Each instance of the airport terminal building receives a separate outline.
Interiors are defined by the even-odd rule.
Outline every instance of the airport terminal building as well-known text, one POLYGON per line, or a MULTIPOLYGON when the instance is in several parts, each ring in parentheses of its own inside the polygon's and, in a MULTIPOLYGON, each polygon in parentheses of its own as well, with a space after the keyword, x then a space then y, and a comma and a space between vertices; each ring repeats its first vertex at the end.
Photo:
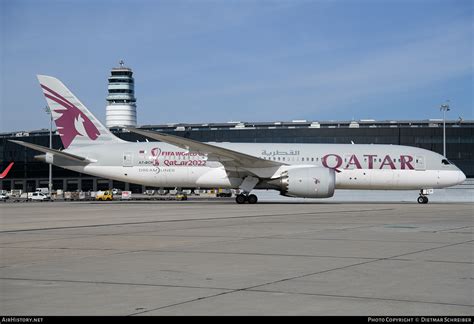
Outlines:
MULTIPOLYGON (((349 121, 316 121, 296 120, 288 122, 230 122, 224 123, 145 125, 141 129, 158 131, 205 142, 295 143, 326 143, 387 144, 412 146, 426 149, 442 154, 443 150, 443 120, 400 121, 377 121, 371 120, 349 121)), ((15 163, 8 176, 0 181, 0 190, 22 189, 24 191, 33 191, 38 187, 47 187, 49 174, 48 164, 35 160, 34 156, 40 153, 9 142, 10 138, 49 147, 49 129, 27 132, 23 131, 0 134, 0 170, 4 170, 11 161, 15 163)), ((446 144, 447 158, 462 170, 468 178, 474 178, 474 121, 446 121, 446 144)), ((147 189, 140 185, 109 180, 78 173, 53 166, 53 189, 92 191, 114 188, 140 193, 147 189)), ((127 141, 146 141, 139 135, 127 132, 118 127, 111 129, 114 134, 127 141)), ((53 148, 61 150, 62 144, 58 134, 53 134, 53 148)))

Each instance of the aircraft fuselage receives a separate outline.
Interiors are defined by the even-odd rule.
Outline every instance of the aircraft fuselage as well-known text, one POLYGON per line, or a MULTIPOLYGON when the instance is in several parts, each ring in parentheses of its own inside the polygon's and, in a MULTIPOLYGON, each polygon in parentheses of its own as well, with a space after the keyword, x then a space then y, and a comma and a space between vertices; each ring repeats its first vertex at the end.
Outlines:
MULTIPOLYGON (((465 177, 461 171, 442 156, 434 152, 414 147, 391 145, 336 144, 222 143, 211 143, 214 145, 237 151, 267 160, 277 161, 286 165, 266 170, 268 179, 278 178, 281 173, 291 168, 308 167, 322 167, 336 169, 336 189, 391 189, 396 190, 436 188, 442 188, 454 185, 464 181, 465 177)), ((226 170, 220 162, 206 155, 193 152, 188 152, 175 146, 160 142, 139 142, 135 143, 123 143, 107 145, 107 150, 95 145, 90 145, 64 151, 85 157, 94 162, 84 166, 68 161, 54 161, 58 166, 84 173, 105 178, 157 187, 218 188, 238 188, 243 179, 239 175, 239 169, 226 170)), ((260 182, 255 189, 269 189, 265 182, 260 182)))

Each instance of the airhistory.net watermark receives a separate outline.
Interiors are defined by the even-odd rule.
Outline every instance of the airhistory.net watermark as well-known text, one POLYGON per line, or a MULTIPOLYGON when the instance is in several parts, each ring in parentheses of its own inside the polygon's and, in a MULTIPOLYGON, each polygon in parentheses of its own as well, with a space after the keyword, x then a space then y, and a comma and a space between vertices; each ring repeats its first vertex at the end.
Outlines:
POLYGON ((472 323, 472 317, 467 316, 463 317, 435 316, 403 316, 399 317, 385 316, 378 317, 368 317, 367 320, 368 323, 472 323))
POLYGON ((2 316, 1 321, 1 323, 42 323, 43 321, 43 317, 27 317, 7 316, 2 316))

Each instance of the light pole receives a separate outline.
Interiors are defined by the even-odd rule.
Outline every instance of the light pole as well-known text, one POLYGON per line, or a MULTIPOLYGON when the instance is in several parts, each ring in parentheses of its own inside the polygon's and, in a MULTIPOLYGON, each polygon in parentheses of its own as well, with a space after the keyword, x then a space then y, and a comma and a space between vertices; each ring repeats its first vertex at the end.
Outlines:
MULTIPOLYGON (((50 123, 49 142, 49 148, 52 149, 52 128, 53 118, 51 110, 48 105, 45 108, 46 113, 50 115, 50 123)), ((49 172, 48 191, 48 192, 51 198, 52 195, 52 165, 53 164, 49 163, 49 172)))
POLYGON ((449 101, 448 99, 447 103, 440 106, 440 110, 444 111, 443 112, 443 156, 446 157, 446 137, 445 124, 445 120, 446 112, 449 111, 450 111, 449 105, 449 101))

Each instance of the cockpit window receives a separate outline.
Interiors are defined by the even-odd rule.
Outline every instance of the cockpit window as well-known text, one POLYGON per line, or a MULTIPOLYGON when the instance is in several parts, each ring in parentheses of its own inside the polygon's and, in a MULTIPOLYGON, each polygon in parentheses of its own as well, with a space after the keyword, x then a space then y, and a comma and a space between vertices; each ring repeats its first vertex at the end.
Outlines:
POLYGON ((450 165, 451 163, 446 159, 442 159, 442 164, 446 165, 450 165))

